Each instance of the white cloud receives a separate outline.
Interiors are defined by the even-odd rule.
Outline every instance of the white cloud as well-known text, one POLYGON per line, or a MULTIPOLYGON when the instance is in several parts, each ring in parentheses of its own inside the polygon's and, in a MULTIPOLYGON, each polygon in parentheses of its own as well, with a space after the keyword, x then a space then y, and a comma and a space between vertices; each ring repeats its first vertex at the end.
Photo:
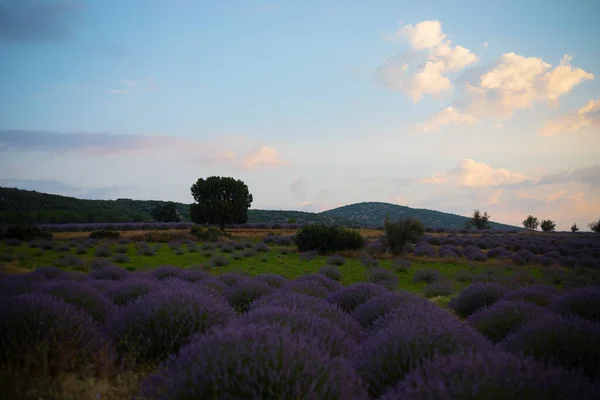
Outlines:
MULTIPOLYGON (((485 118, 505 120, 511 118, 516 110, 531 108, 535 102, 545 102, 551 106, 557 106, 559 97, 569 92, 576 86, 587 80, 593 79, 594 75, 578 68, 573 68, 570 64, 572 57, 567 54, 562 58, 560 64, 554 68, 540 58, 532 57, 526 57, 513 53, 505 53, 495 63, 488 67, 478 70, 467 71, 462 81, 464 85, 461 95, 455 100, 454 106, 459 114, 468 114, 477 119, 485 118)), ((446 125, 454 123, 454 119, 448 119, 446 125)), ((444 124, 436 123, 437 130, 444 124)), ((433 116, 431 120, 436 120, 437 116, 433 116)), ((429 121, 423 124, 429 125, 429 121)))
POLYGON ((294 178, 290 187, 290 189, 294 195, 297 201, 302 202, 306 200, 307 183, 304 179, 300 178, 294 178))
POLYGON ((449 107, 436 114, 429 120, 424 123, 417 124, 413 132, 429 132, 438 130, 441 126, 452 125, 458 126, 463 125, 471 126, 475 122, 475 118, 469 114, 463 114, 451 107, 449 107))
POLYGON ((251 151, 243 155, 240 167, 246 170, 251 170, 266 167, 277 167, 289 165, 289 162, 282 160, 277 150, 267 146, 263 146, 253 151, 251 151))
POLYGON ((462 46, 452 46, 451 40, 446 40, 446 36, 442 31, 440 21, 424 21, 414 25, 405 25, 392 35, 387 35, 388 39, 407 41, 412 49, 388 60, 376 70, 378 80, 387 87, 404 92, 412 98, 415 103, 419 102, 425 94, 437 95, 454 87, 446 74, 458 71, 478 61, 478 57, 462 46), (426 49, 425 60, 419 63, 414 62, 418 52, 421 52, 426 49))
POLYGON ((430 177, 422 179, 421 182, 430 184, 445 183, 452 181, 457 183, 462 186, 471 188, 482 187, 507 185, 520 183, 531 179, 523 174, 509 171, 503 168, 494 168, 486 164, 469 159, 463 159, 458 163, 456 168, 443 173, 438 173, 430 177))
POLYGON ((485 41, 487 42, 484 42, 483 47, 486 48, 489 46, 489 41, 485 41))
POLYGON ((540 134, 546 136, 552 136, 564 133, 572 133, 591 126, 600 126, 600 99, 591 100, 583 107, 575 112, 569 114, 554 120, 547 121, 539 131, 540 134))

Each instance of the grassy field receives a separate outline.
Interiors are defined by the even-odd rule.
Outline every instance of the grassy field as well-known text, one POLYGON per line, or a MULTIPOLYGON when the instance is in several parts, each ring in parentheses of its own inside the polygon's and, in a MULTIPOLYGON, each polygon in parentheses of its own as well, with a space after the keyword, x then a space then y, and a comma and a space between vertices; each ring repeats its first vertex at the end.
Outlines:
MULTIPOLYGON (((302 260, 295 246, 283 246, 269 245, 269 251, 242 258, 239 251, 225 252, 221 249, 203 250, 201 242, 197 242, 199 251, 189 251, 185 245, 181 247, 182 251, 178 252, 172 249, 168 243, 147 241, 157 251, 151 256, 139 255, 135 245, 136 240, 152 239, 155 233, 142 231, 122 231, 122 238, 132 239, 130 244, 120 244, 116 241, 99 241, 96 245, 88 247, 84 252, 76 252, 76 244, 82 242, 90 234, 85 232, 67 232, 54 234, 54 249, 33 248, 26 242, 16 245, 9 245, 5 242, 0 242, 0 269, 6 273, 27 272, 41 266, 52 265, 59 265, 60 259, 69 254, 82 260, 82 266, 60 266, 67 271, 91 272, 90 263, 95 259, 102 258, 95 255, 98 246, 109 247, 111 255, 104 258, 131 271, 147 271, 160 266, 169 265, 183 268, 200 267, 207 269, 214 275, 229 273, 241 273, 253 276, 268 273, 276 274, 292 279, 306 274, 317 273, 321 267, 328 263, 328 256, 317 256, 307 261, 302 260), (210 266, 210 259, 216 256, 227 259, 227 266, 210 266), (119 248, 129 259, 125 262, 113 262, 112 258, 119 248), (68 249, 60 249, 62 243, 69 245, 68 249)), ((414 292, 421 293, 426 284, 422 282, 414 282, 412 277, 422 269, 434 269, 454 282, 454 292, 460 291, 473 280, 486 280, 490 277, 523 279, 548 282, 544 273, 550 269, 533 266, 517 266, 507 261, 491 260, 484 262, 471 262, 464 259, 454 260, 408 256, 412 266, 406 271, 394 271, 391 254, 378 255, 379 267, 392 270, 398 277, 399 287, 414 292)), ((368 268, 359 260, 360 252, 342 252, 346 262, 338 267, 342 275, 341 284, 346 285, 367 280, 368 268)), ((254 245, 262 241, 271 232, 268 230, 233 230, 229 231, 234 241, 248 242, 254 245)), ((194 237, 186 231, 174 231, 159 232, 161 239, 190 240, 194 237)), ((374 230, 362 230, 360 234, 371 239, 380 236, 382 232, 374 230)), ((552 273, 571 274, 566 268, 552 267, 552 273)), ((281 235, 292 235, 294 231, 277 231, 281 235)))

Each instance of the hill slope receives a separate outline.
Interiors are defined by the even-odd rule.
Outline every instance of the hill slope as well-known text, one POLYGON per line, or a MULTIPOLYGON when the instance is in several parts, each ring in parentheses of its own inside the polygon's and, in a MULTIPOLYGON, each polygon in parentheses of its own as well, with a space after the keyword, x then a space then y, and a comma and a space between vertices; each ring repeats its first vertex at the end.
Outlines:
MULTIPOLYGON (((0 187, 0 224, 8 224, 23 221, 34 223, 97 223, 120 222, 140 222, 153 221, 150 210, 157 205, 166 203, 164 201, 123 199, 111 200, 87 200, 20 189, 0 187)), ((319 213, 297 211, 259 210, 249 209, 248 214, 248 223, 284 223, 293 218, 296 222, 346 225, 381 226, 387 214, 393 219, 415 217, 421 220, 426 226, 459 229, 465 226, 466 217, 430 210, 416 209, 385 203, 370 202, 354 204, 319 213)), ((188 204, 176 203, 177 209, 183 222, 190 222, 188 204)), ((513 226, 492 223, 493 229, 521 229, 513 226)))
MULTIPOLYGON (((391 220, 413 218, 417 218, 427 227, 453 229, 463 229, 468 218, 463 216, 431 210, 423 209, 418 209, 386 203, 378 202, 364 202, 349 205, 322 212, 322 215, 350 220, 355 224, 366 226, 382 226, 387 214, 391 220)), ((501 230, 519 230, 523 228, 492 222, 490 222, 492 229, 501 230)))

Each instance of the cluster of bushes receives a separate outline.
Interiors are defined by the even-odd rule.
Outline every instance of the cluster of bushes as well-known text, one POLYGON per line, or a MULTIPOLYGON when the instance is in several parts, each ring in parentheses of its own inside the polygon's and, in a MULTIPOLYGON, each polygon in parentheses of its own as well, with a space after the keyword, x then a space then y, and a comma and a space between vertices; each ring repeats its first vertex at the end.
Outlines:
POLYGON ((24 241, 27 241, 35 239, 41 239, 52 240, 52 233, 42 230, 39 226, 35 225, 13 225, 2 228, 0 226, 0 239, 12 239, 24 241))
POLYGON ((89 234, 89 238, 98 240, 109 239, 118 239, 121 237, 120 232, 116 231, 108 230, 97 230, 99 231, 94 231, 89 234))
POLYGON ((365 241, 359 231, 334 226, 316 225, 310 225, 300 228, 296 235, 295 240, 300 252, 304 252, 314 250, 322 254, 329 252, 333 252, 347 250, 359 250, 364 247, 365 241))
MULTIPOLYGON (((396 288, 388 270, 370 269, 370 281, 345 286, 326 276, 332 269, 290 280, 270 273, 253 277, 231 272, 214 276, 201 269, 162 266, 150 272, 133 272, 105 263, 86 275, 43 266, 30 273, 0 277, 0 365, 0 386, 6 398, 33 397, 74 387, 57 382, 63 374, 76 373, 82 380, 99 379, 118 385, 126 371, 136 367, 149 372, 138 385, 133 385, 120 397, 152 399, 223 398, 266 398, 270 392, 282 398, 351 399, 414 399, 495 398, 594 399, 600 382, 600 289, 591 288, 562 292, 550 287, 538 284, 514 290, 495 283, 473 283, 448 304, 465 322, 423 297, 396 288)), ((439 273, 422 269, 416 279, 432 283, 439 279, 439 273)), ((330 257, 330 268, 343 261, 337 256, 330 257)), ((112 398, 110 393, 95 392, 94 396, 112 398)), ((68 392, 71 397, 86 397, 68 392)))

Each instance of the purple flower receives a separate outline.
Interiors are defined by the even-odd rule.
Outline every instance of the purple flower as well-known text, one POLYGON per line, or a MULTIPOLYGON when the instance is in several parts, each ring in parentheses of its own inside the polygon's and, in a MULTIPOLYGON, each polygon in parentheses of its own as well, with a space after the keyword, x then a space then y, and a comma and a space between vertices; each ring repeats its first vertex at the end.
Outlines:
POLYGON ((493 342, 497 343, 501 341, 511 334, 519 330, 525 324, 536 318, 552 314, 551 312, 537 305, 520 301, 511 301, 501 300, 490 306, 483 308, 467 317, 467 322, 477 330, 493 342))
POLYGON ((120 267, 109 265, 111 266, 105 266, 95 270, 88 274, 91 279, 102 280, 118 280, 125 279, 129 273, 126 269, 120 267))
POLYGON ((379 285, 368 282, 362 282, 347 286, 330 295, 327 299, 329 303, 335 304, 344 311, 351 312, 360 305, 366 302, 373 297, 383 293, 387 290, 379 285))
POLYGON ((294 399, 300 398, 329 400, 340 399, 362 400, 367 398, 361 383, 348 361, 342 358, 331 359, 320 347, 317 341, 304 335, 293 334, 287 329, 252 325, 239 329, 233 327, 202 336, 186 347, 174 358, 160 367, 159 371, 146 380, 139 395, 139 399, 150 400, 207 398, 224 399, 242 398, 252 400, 271 398, 294 399))
POLYGON ((449 307, 455 310, 460 315, 464 317, 468 316, 482 308, 492 305, 500 299, 508 289, 501 285, 494 283, 473 283, 465 289, 449 303, 449 307))
POLYGON ((364 329, 368 329, 380 318, 391 312, 400 304, 406 301, 412 300, 415 301, 420 300, 425 301, 425 300, 410 292, 402 290, 403 291, 395 291, 385 292, 371 298, 367 301, 358 306, 353 310, 352 315, 364 329))
POLYGON ((111 300, 93 287, 85 283, 70 281, 48 283, 41 288, 41 291, 89 313, 96 322, 102 323, 110 313, 114 312, 114 305, 111 300))
POLYGON ((233 308, 240 314, 246 312, 252 302, 260 297, 275 291, 272 287, 262 281, 254 279, 249 279, 247 280, 243 280, 234 285, 229 289, 223 292, 223 294, 233 308))
POLYGON ((151 274, 159 280, 178 276, 184 272, 182 269, 174 266, 165 265, 159 267, 154 270, 153 270, 151 274))
POLYGON ((367 282, 371 282, 390 290, 394 290, 398 288, 398 278, 396 274, 390 270, 385 268, 373 268, 366 271, 367 278, 367 282))
POLYGON ((254 279, 265 282, 266 283, 270 286, 274 288, 279 288, 283 286, 289 282, 285 277, 275 274, 266 273, 264 274, 258 275, 254 277, 254 279))
POLYGON ((592 400, 592 387, 578 374, 569 372, 559 367, 543 364, 528 358, 521 358, 496 350, 481 352, 467 352, 438 357, 411 371, 396 387, 389 390, 380 400, 418 400, 425 399, 448 400, 460 399, 467 400, 487 399, 492 400, 519 399, 568 400, 592 400))
POLYGON ((550 361, 571 370, 580 371, 592 380, 600 377, 600 331, 600 324, 577 317, 556 315, 550 315, 538 318, 523 326, 520 330, 509 336, 500 344, 501 348, 516 354, 523 354, 541 361, 550 361))
POLYGON ((167 288, 152 292, 127 304, 114 313, 106 324, 109 334, 120 354, 133 357, 138 360, 152 363, 165 359, 168 355, 177 353, 180 347, 186 344, 192 335, 229 322, 235 315, 232 309, 225 303, 210 297, 198 291, 191 290, 181 281, 182 285, 179 289, 167 288))
POLYGON ((115 284, 104 292, 106 297, 112 300, 117 305, 123 305, 138 298, 146 295, 154 291, 161 289, 162 285, 158 281, 154 281, 149 279, 133 278, 121 281, 115 284))
POLYGON ((514 290, 507 291, 503 296, 501 300, 519 301, 523 301, 545 307, 551 304, 556 298, 559 291, 555 288, 550 286, 539 284, 535 284, 533 285, 514 290))
POLYGON ((322 274, 311 274, 307 275, 303 275, 295 279, 294 282, 301 283, 310 283, 314 282, 319 285, 323 286, 327 291, 331 292, 335 292, 341 289, 342 287, 340 283, 322 274))
POLYGON ((578 288, 567 292, 556 298, 550 307, 550 309, 564 315, 573 315, 593 321, 600 322, 600 288, 586 287, 588 288, 578 288))
POLYGON ((2 298, 0 304, 0 363, 15 369, 24 366, 28 362, 30 367, 45 365, 54 373, 59 372, 73 371, 93 361, 93 357, 99 350, 107 345, 106 339, 101 333, 89 314, 71 305, 45 294, 28 294, 19 296, 10 296, 2 298))
POLYGON ((424 314, 422 308, 417 315, 400 315, 374 334, 369 340, 364 343, 361 351, 356 358, 356 370, 366 382, 370 395, 376 398, 382 395, 385 391, 394 386, 412 369, 437 355, 446 355, 464 351, 489 349, 493 346, 474 329, 449 315, 441 320, 437 314, 430 315, 424 314))

